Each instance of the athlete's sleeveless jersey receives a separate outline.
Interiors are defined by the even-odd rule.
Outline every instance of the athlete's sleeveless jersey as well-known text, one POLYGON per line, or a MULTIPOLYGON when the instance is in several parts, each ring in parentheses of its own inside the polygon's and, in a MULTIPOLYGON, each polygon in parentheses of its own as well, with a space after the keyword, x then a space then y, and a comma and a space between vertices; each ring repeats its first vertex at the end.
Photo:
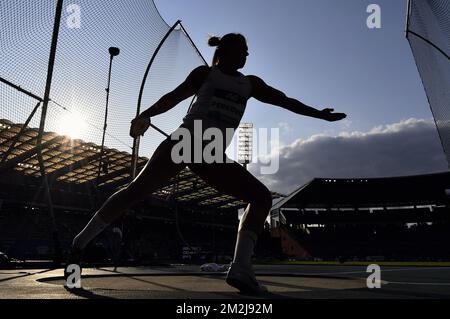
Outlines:
POLYGON ((241 74, 238 76, 233 76, 225 74, 217 67, 213 66, 203 84, 197 93, 197 99, 188 113, 183 120, 185 127, 193 130, 194 120, 202 120, 202 126, 203 130, 213 127, 217 127, 225 136, 226 128, 237 129, 244 113, 247 102, 251 94, 251 84, 249 79, 245 76, 241 74))

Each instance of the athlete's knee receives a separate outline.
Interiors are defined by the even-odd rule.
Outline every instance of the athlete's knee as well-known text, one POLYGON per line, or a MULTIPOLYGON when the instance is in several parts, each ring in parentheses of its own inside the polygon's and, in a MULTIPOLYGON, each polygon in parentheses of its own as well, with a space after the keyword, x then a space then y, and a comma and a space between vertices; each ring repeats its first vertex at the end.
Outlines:
POLYGON ((269 211, 272 206, 272 197, 271 193, 267 187, 263 185, 261 185, 260 189, 256 192, 254 193, 252 197, 251 204, 261 207, 262 211, 267 212, 269 211))
POLYGON ((272 195, 270 191, 265 186, 265 188, 262 194, 261 200, 263 204, 267 211, 268 212, 272 206, 272 195))

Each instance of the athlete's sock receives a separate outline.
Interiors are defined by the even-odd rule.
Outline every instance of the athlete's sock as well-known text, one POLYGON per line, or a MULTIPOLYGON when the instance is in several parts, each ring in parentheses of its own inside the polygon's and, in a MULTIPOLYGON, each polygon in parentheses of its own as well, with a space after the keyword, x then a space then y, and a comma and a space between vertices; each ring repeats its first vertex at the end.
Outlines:
POLYGON ((83 250, 89 242, 93 239, 105 229, 109 225, 102 220, 98 213, 96 213, 86 226, 74 239, 72 245, 75 248, 83 250))
POLYGON ((252 231, 244 230, 238 231, 238 233, 233 262, 240 264, 247 267, 251 267, 251 260, 253 253, 255 245, 256 247, 257 238, 257 234, 252 231))

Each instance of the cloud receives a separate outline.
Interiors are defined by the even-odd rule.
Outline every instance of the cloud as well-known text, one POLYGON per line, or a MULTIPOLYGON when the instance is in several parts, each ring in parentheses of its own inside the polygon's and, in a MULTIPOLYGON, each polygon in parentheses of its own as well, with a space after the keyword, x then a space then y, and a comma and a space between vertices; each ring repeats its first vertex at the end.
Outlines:
POLYGON ((281 134, 285 135, 286 134, 292 133, 293 131, 292 127, 287 123, 285 122, 280 122, 278 125, 280 129, 281 133, 281 134))
POLYGON ((376 126, 368 132, 353 131, 341 133, 337 136, 315 135, 307 139, 298 139, 289 145, 279 147, 279 169, 277 173, 269 175, 261 175, 261 164, 257 163, 249 165, 250 171, 254 174, 271 190, 287 194, 316 177, 344 178, 359 177, 382 177, 424 174, 436 172, 448 171, 448 167, 434 122, 430 120, 416 119, 412 118, 398 123, 376 126))

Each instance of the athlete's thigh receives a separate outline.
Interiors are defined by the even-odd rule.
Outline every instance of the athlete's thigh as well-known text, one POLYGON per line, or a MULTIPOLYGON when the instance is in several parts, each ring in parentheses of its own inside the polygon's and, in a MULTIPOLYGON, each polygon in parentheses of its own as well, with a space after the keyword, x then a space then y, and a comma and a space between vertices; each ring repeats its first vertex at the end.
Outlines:
POLYGON ((241 165, 233 161, 232 163, 195 164, 188 165, 188 167, 208 184, 216 189, 220 192, 240 199, 248 202, 256 200, 269 192, 266 186, 262 183, 241 165))
POLYGON ((172 161, 171 154, 173 143, 170 139, 165 139, 158 147, 150 159, 138 175, 133 181, 130 186, 131 187, 151 192, 166 184, 168 180, 179 173, 185 166, 185 164, 177 164, 172 161))

